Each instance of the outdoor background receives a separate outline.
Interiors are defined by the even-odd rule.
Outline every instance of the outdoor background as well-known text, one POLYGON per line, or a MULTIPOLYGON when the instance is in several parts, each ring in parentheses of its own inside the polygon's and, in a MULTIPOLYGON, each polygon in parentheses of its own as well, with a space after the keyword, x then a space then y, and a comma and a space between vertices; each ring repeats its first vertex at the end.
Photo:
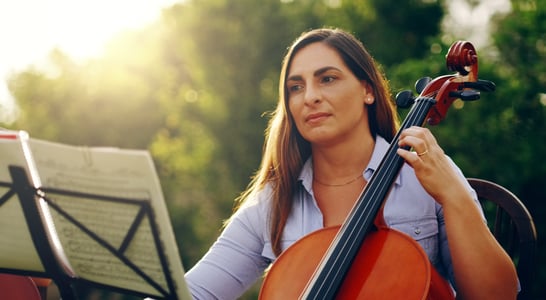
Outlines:
MULTIPOLYGON (((546 270, 546 248, 543 238, 546 231, 546 122, 546 0, 512 0, 510 6, 489 18, 483 4, 496 1, 456 1, 458 7, 449 1, 420 0, 207 0, 195 1, 187 0, 165 8, 157 21, 141 28, 126 31, 111 39, 102 55, 84 61, 76 60, 60 49, 52 49, 45 67, 29 67, 8 76, 8 87, 18 108, 15 115, 0 105, 3 127, 28 131, 32 137, 79 145, 148 149, 154 157, 171 217, 184 267, 188 270, 203 255, 219 234, 223 221, 231 214, 235 199, 246 186, 259 164, 267 116, 276 104, 278 77, 282 58, 288 46, 302 31, 323 26, 339 27, 354 33, 381 64, 390 81, 393 95, 404 89, 412 89, 416 80, 425 76, 435 77, 451 73, 445 68, 445 56, 450 45, 460 39, 474 41, 478 49, 480 78, 496 82, 497 90, 476 102, 455 103, 441 124, 431 128, 447 154, 451 156, 468 177, 478 177, 494 181, 508 188, 522 199, 534 218, 539 236, 538 262, 534 291, 536 298, 545 294, 546 270)), ((88 291, 88 299, 120 299, 121 295, 105 294, 100 291, 88 291)), ((255 289, 245 295, 246 299, 257 298, 255 289)))

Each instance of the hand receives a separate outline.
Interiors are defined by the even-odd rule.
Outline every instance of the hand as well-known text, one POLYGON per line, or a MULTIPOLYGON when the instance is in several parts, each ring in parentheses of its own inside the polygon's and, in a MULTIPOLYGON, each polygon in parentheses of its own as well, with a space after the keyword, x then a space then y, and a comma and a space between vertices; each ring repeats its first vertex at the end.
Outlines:
POLYGON ((399 143, 400 147, 408 146, 415 151, 410 151, 400 148, 396 152, 413 168, 418 179, 427 192, 442 205, 449 199, 458 199, 454 196, 465 192, 464 184, 461 181, 451 162, 446 156, 443 150, 439 145, 429 129, 415 126, 402 131, 400 136, 399 143))

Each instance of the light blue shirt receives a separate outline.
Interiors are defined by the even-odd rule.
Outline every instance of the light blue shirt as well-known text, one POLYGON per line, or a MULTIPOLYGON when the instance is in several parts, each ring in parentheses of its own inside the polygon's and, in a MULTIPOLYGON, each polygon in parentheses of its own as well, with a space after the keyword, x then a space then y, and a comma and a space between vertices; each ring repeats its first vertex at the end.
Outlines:
MULTIPOLYGON (((194 299, 237 299, 262 275, 264 271, 276 258, 272 251, 269 230, 271 188, 267 186, 253 199, 249 199, 242 208, 237 211, 232 220, 204 257, 186 274, 186 280, 194 299)), ((453 271, 447 241, 442 207, 423 189, 410 166, 404 163, 384 206, 384 217, 388 226, 408 234, 422 246, 432 263, 440 273, 453 282, 453 271)), ((294 196, 292 211, 283 232, 282 245, 283 250, 305 235, 323 227, 323 217, 313 195, 312 182, 312 162, 310 158, 303 166, 299 179, 301 184, 294 196)), ((378 167, 389 145, 383 138, 377 137, 372 157, 363 175, 366 180, 370 179, 373 173, 378 167)), ((463 179, 464 175, 452 161, 453 166, 463 179)), ((468 186, 479 206, 475 192, 468 186)))

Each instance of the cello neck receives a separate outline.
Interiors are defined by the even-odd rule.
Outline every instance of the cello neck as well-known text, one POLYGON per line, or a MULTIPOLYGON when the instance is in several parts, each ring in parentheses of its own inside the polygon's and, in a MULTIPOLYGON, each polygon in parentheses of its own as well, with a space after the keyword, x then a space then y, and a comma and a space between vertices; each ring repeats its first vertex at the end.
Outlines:
POLYGON ((403 130, 412 126, 421 126, 425 123, 431 107, 436 103, 436 99, 425 97, 418 97, 391 143, 377 170, 376 170, 358 199, 339 231, 301 296, 300 299, 333 299, 341 285, 364 239, 373 226, 374 221, 404 162, 402 158, 397 154, 398 144, 400 134, 403 130))

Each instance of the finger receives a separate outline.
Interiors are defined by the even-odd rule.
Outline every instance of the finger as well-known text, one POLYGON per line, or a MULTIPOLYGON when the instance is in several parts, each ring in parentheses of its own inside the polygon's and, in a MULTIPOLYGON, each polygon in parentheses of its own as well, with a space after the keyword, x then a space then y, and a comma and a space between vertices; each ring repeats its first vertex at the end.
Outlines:
POLYGON ((423 138, 411 135, 407 135, 400 138, 398 143, 400 147, 404 147, 413 148, 416 152, 421 154, 426 153, 428 152, 428 148, 427 143, 423 138))
POLYGON ((419 158, 420 157, 424 156, 428 154, 428 149, 423 150, 425 151, 420 152, 416 152, 416 154, 419 158))
POLYGON ((402 136, 409 135, 419 137, 425 139, 428 134, 430 131, 428 128, 416 126, 411 126, 411 127, 404 129, 401 134, 402 136))
POLYGON ((418 165, 423 163, 419 156, 414 152, 406 150, 402 148, 398 148, 397 150, 397 154, 405 160, 408 164, 414 168, 420 166, 418 165))

